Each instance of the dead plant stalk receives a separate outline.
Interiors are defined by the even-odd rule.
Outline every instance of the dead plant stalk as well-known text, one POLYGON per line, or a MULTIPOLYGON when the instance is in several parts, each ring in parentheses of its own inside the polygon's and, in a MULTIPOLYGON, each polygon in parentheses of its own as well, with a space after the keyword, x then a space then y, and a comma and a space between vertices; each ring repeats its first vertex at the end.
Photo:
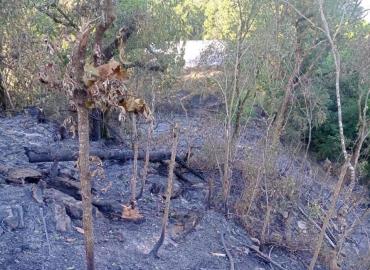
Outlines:
POLYGON ((174 172, 175 166, 175 162, 179 137, 179 127, 177 123, 176 123, 173 129, 173 138, 171 154, 171 159, 169 164, 168 179, 166 194, 166 196, 165 207, 163 216, 161 234, 159 239, 149 254, 157 258, 158 258, 158 252, 164 241, 166 234, 170 208, 170 202, 172 193, 173 185, 174 172))

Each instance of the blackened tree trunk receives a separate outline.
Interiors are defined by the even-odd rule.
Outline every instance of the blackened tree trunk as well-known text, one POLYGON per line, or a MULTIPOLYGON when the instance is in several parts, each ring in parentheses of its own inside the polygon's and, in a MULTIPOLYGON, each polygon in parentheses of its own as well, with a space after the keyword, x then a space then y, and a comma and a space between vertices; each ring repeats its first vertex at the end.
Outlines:
POLYGON ((150 149, 152 137, 153 127, 153 120, 151 120, 147 129, 147 136, 146 143, 145 158, 143 172, 143 174, 141 180, 141 188, 139 193, 137 197, 137 199, 141 198, 143 194, 147 177, 148 175, 148 171, 150 159, 150 149))
POLYGON ((102 137, 102 123, 103 121, 101 109, 95 108, 91 110, 91 118, 90 116, 91 122, 91 140, 94 141, 99 141, 102 137))
POLYGON ((4 110, 5 111, 7 107, 6 104, 6 96, 5 89, 3 85, 3 82, 1 72, 0 75, 0 110, 4 110))

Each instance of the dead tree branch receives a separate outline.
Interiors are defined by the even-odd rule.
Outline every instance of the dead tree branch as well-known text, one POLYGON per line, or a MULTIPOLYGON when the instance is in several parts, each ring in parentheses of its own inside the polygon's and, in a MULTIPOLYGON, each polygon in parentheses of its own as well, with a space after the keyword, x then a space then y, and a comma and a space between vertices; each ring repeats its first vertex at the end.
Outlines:
POLYGON ((230 264, 230 270, 235 270, 235 265, 233 257, 229 249, 227 248, 224 236, 225 233, 223 231, 221 234, 221 241, 224 249, 229 260, 230 264))
POLYGON ((251 245, 245 244, 246 248, 247 247, 254 252, 261 258, 266 262, 271 264, 275 266, 281 270, 289 270, 285 268, 278 263, 273 260, 272 258, 255 247, 251 245))
POLYGON ((173 131, 173 143, 171 153, 171 158, 169 166, 168 180, 168 184, 166 194, 165 208, 163 218, 162 225, 162 229, 160 237, 158 241, 150 252, 149 255, 156 257, 154 258, 158 258, 158 252, 164 241, 166 233, 168 220, 169 216, 170 204, 171 197, 173 186, 174 171, 175 165, 175 161, 177 149, 179 138, 178 124, 176 123, 174 128, 173 131))

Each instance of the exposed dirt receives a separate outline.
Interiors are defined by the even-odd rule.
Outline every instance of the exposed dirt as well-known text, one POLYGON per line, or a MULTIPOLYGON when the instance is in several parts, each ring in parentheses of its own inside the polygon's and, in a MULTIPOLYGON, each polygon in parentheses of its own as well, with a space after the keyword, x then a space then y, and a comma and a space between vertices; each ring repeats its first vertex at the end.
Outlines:
MULTIPOLYGON (((24 147, 46 147, 60 144, 75 145, 77 141, 70 139, 60 142, 57 137, 58 126, 52 122, 40 123, 33 116, 20 115, 0 120, 0 269, 18 270, 35 269, 84 269, 84 251, 80 215, 79 201, 65 194, 51 188, 46 184, 51 177, 61 177, 78 183, 78 174, 74 162, 64 162, 57 165, 50 163, 30 164, 24 152, 24 147), (16 171, 16 176, 9 176, 16 171)), ((225 233, 226 243, 234 258, 236 269, 278 269, 267 264, 246 246, 254 244, 245 230, 231 219, 227 220, 216 208, 207 210, 206 201, 209 184, 189 173, 183 173, 192 183, 187 186, 177 179, 176 186, 178 193, 171 201, 169 234, 159 253, 161 259, 156 259, 146 256, 159 237, 164 199, 162 195, 166 185, 166 168, 159 164, 151 164, 147 183, 143 197, 138 202, 140 212, 145 219, 139 223, 124 221, 117 215, 105 216, 95 208, 94 213, 95 217, 94 224, 97 269, 229 269, 230 265, 221 241, 221 233, 225 233)), ((212 130, 206 130, 210 119, 202 115, 196 114, 191 116, 189 123, 183 115, 163 116, 158 119, 154 135, 155 139, 153 150, 169 149, 171 124, 175 119, 190 130, 187 137, 186 131, 181 135, 179 154, 185 154, 189 139, 196 155, 204 145, 207 136, 212 130)), ((106 178, 93 180, 94 194, 95 199, 114 201, 118 204, 127 204, 129 197, 129 182, 131 175, 131 162, 104 161, 103 165, 106 178)), ((264 251, 270 254, 272 259, 287 269, 306 269, 307 258, 300 254, 293 254, 280 247, 264 251)), ((247 130, 240 143, 240 147, 253 147, 263 133, 263 128, 255 127, 247 130)), ((366 231, 361 231, 356 247, 360 254, 366 254, 369 246, 360 238, 370 232, 369 225, 366 231)), ((108 145, 104 142, 93 143, 92 147, 109 148, 126 146, 108 145)), ((234 183, 233 192, 234 198, 242 186, 240 180, 234 183)), ((215 171, 210 170, 203 172, 206 179, 216 176, 215 171)), ((282 164, 286 164, 290 156, 281 156, 282 164)), ((215 140, 223 134, 216 132, 215 140)), ((139 170, 143 168, 143 163, 139 161, 139 170)), ((318 264, 317 269, 326 269, 318 264)))

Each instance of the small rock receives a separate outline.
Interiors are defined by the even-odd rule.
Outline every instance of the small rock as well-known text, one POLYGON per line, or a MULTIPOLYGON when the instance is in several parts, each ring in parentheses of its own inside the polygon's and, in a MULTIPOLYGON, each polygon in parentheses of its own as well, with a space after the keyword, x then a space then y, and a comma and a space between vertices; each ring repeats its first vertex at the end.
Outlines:
POLYGON ((68 214, 71 218, 76 219, 82 219, 82 202, 77 200, 71 196, 68 195, 58 190, 50 188, 51 189, 46 189, 44 194, 46 199, 49 201, 54 201, 58 203, 60 203, 64 205, 68 214))
POLYGON ((17 216, 18 216, 18 228, 23 228, 25 227, 24 220, 24 214, 23 207, 20 205, 14 205, 13 207, 13 211, 15 211, 17 216))
POLYGON ((36 202, 41 204, 42 202, 43 204, 43 193, 41 189, 41 188, 34 184, 32 187, 32 196, 35 200, 36 202))
POLYGON ((4 164, 0 163, 0 174, 4 175, 8 175, 7 174, 10 168, 8 168, 10 167, 4 164))
POLYGON ((298 224, 298 228, 304 232, 305 234, 307 231, 307 226, 306 222, 300 220, 296 223, 298 224))
POLYGON ((13 249, 13 252, 16 253, 21 253, 22 251, 23 250, 19 247, 17 247, 13 249))
POLYGON ((7 210, 7 215, 3 220, 3 224, 4 222, 5 226, 11 230, 14 230, 18 228, 19 221, 18 220, 17 216, 15 215, 14 214, 11 208, 9 207, 7 210))
POLYGON ((56 230, 62 232, 70 231, 71 229, 71 220, 69 216, 67 215, 66 210, 64 206, 60 204, 55 204, 54 207, 54 217, 56 224, 56 230))
POLYGON ((24 228, 23 210, 22 206, 18 205, 14 205, 13 207, 8 206, 4 206, 0 208, 0 222, 2 222, 5 226, 7 228, 11 230, 15 230, 19 228, 24 228))
MULTIPOLYGON (((149 180, 151 183, 150 189, 149 189, 151 193, 156 195, 159 194, 164 197, 165 197, 165 195, 167 187, 167 183, 166 179, 167 178, 155 176, 157 177, 151 177, 149 180)), ((173 187, 172 191, 171 198, 175 198, 179 196, 182 191, 181 185, 177 182, 179 181, 174 181, 173 183, 173 187)))
MULTIPOLYGON (((82 207, 82 203, 81 201, 73 200, 66 200, 63 202, 66 208, 68 215, 69 215, 74 219, 82 219, 83 212, 82 207)), ((95 207, 93 210, 93 213, 95 213, 95 207)))
POLYGON ((62 177, 77 179, 78 179, 78 173, 75 169, 69 168, 61 168, 59 171, 59 175, 62 177))
POLYGON ((259 246, 260 244, 260 243, 259 239, 251 237, 250 239, 251 239, 253 243, 259 246))
POLYGON ((119 232, 118 230, 115 234, 115 239, 119 241, 120 242, 125 242, 125 238, 123 232, 119 230, 119 232))
POLYGON ((0 237, 4 232, 4 231, 0 225, 0 237))
POLYGON ((281 243, 283 239, 283 236, 280 234, 276 232, 272 232, 271 235, 271 240, 276 243, 281 243))

